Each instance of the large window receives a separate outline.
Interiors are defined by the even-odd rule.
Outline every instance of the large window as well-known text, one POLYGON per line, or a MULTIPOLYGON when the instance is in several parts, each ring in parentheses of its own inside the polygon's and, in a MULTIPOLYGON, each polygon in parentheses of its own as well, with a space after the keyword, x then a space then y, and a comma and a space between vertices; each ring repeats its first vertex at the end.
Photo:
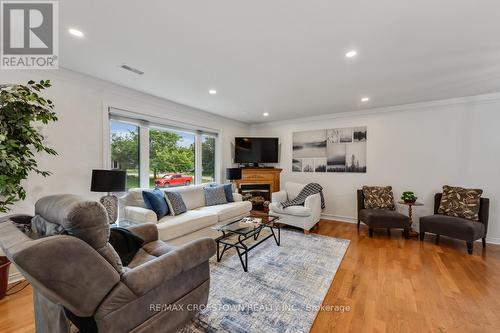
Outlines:
POLYGON ((202 182, 215 182, 215 149, 216 141, 215 137, 203 135, 202 138, 202 182))
POLYGON ((110 156, 111 168, 125 170, 127 171, 127 188, 142 187, 169 187, 184 186, 193 184, 214 182, 218 181, 218 175, 216 159, 217 141, 217 133, 209 132, 201 129, 189 128, 184 129, 176 126, 171 126, 156 122, 113 114, 110 109, 110 156))
POLYGON ((149 131, 149 151, 150 187, 170 187, 188 185, 195 183, 195 135, 188 133, 157 128, 151 128, 149 131))
POLYGON ((139 155, 139 128, 138 126, 119 121, 111 120, 110 125, 111 161, 111 165, 112 169, 127 170, 127 188, 139 187, 139 176, 140 172, 139 155))

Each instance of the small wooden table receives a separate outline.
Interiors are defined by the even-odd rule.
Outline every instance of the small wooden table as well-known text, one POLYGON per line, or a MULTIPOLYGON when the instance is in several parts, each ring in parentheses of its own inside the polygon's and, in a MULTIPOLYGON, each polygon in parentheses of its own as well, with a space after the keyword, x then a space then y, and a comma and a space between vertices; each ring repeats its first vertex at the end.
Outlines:
POLYGON ((412 228, 413 221, 412 214, 413 214, 412 210, 413 206, 422 206, 425 204, 418 202, 407 202, 400 200, 402 201, 398 201, 398 204, 404 205, 408 206, 408 214, 410 226, 409 235, 411 237, 418 237, 418 232, 414 231, 412 228))

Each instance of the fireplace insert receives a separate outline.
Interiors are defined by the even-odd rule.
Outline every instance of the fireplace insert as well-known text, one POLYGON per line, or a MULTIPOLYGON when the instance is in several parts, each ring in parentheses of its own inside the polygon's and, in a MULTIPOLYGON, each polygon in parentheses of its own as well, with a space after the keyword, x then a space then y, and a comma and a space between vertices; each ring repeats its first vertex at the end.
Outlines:
POLYGON ((247 200, 251 202, 254 210, 265 210, 269 203, 271 197, 270 192, 270 184, 240 184, 240 193, 242 194, 243 200, 247 200))

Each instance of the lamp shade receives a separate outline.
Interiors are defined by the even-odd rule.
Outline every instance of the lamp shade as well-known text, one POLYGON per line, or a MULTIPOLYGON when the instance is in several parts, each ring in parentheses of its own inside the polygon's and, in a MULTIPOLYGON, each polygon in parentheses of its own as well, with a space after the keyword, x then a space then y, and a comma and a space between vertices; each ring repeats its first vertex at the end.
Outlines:
POLYGON ((92 170, 91 191, 96 192, 121 192, 126 190, 126 171, 122 170, 92 170))
POLYGON ((237 180, 241 179, 242 171, 241 173, 241 168, 227 168, 226 171, 226 179, 231 180, 237 180))

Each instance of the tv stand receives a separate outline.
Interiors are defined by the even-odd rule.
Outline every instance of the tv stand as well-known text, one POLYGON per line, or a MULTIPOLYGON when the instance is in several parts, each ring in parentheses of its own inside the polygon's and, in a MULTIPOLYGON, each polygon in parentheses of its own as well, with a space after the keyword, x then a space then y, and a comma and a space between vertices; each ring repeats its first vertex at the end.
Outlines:
POLYGON ((273 169, 276 167, 270 166, 263 166, 258 163, 251 163, 249 164, 242 164, 244 165, 239 167, 241 168, 244 169, 273 169))
POLYGON ((280 174, 282 169, 278 168, 260 167, 257 168, 249 167, 246 168, 242 168, 242 178, 235 181, 237 185, 238 193, 240 189, 240 185, 245 184, 255 184, 253 185, 262 184, 269 184, 271 194, 280 190, 280 174))

